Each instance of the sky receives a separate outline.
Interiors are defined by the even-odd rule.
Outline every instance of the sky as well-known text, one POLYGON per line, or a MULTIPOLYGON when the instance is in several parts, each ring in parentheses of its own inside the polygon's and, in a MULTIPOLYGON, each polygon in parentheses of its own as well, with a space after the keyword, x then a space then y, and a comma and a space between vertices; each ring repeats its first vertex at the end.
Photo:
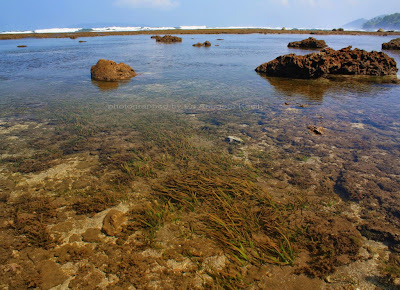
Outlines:
POLYGON ((37 29, 91 26, 95 24, 107 26, 164 26, 203 25, 215 27, 244 26, 302 28, 335 28, 357 19, 362 18, 370 19, 376 16, 400 12, 400 0, 394 0, 238 0, 0 0, 2 11, 0 19, 0 31, 21 30, 32 30, 37 29))

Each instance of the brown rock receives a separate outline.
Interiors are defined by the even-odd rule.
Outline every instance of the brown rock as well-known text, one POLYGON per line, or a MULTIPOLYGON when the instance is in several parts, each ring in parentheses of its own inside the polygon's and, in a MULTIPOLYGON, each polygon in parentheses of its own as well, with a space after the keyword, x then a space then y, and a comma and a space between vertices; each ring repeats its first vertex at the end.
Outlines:
POLYGON ((153 36, 150 38, 155 39, 156 39, 156 42, 171 43, 182 42, 182 38, 175 36, 170 35, 166 35, 162 37, 160 36, 153 36))
POLYGON ((375 76, 396 75, 398 70, 396 61, 384 53, 375 51, 369 52, 355 48, 353 51, 351 46, 337 51, 330 48, 327 48, 318 53, 314 53, 302 56, 294 54, 285 55, 277 58, 256 68, 257 72, 271 76, 304 79, 318 78, 329 74, 336 75, 371 75, 375 76))
POLYGON ((102 232, 109 236, 114 236, 121 232, 123 224, 125 224, 127 220, 127 219, 123 213, 117 210, 111 210, 106 216, 104 219, 103 223, 102 232))
POLYGON ((50 289, 56 286, 61 284, 68 279, 64 272, 60 269, 59 265, 52 261, 46 260, 41 263, 38 267, 42 283, 41 284, 41 289, 50 289))
POLYGON ((400 38, 399 38, 391 40, 387 43, 383 43, 382 45, 382 49, 389 50, 400 50, 400 38))
POLYGON ((317 135, 322 135, 324 134, 324 130, 326 130, 322 127, 317 127, 313 125, 309 125, 308 128, 310 131, 311 132, 317 135))
POLYGON ((82 234, 82 237, 83 241, 90 243, 94 243, 102 241, 101 240, 100 236, 101 232, 99 229, 93 228, 88 228, 86 232, 82 234))
POLYGON ((28 46, 25 45, 20 45, 16 47, 20 48, 24 48, 28 46))
POLYGON ((199 43, 201 42, 192 45, 195 47, 202 47, 202 46, 206 47, 210 47, 211 45, 212 44, 208 41, 203 42, 205 43, 199 43))
POLYGON ((318 40, 312 37, 309 38, 301 41, 291 42, 288 45, 289 48, 297 48, 312 49, 316 49, 328 47, 325 41, 323 40, 318 40))
POLYGON ((118 64, 110 60, 100 59, 96 65, 92 66, 91 71, 91 77, 93 80, 104 81, 111 81, 128 80, 137 75, 136 74, 135 71, 129 66, 123 63, 118 64))
POLYGON ((72 235, 71 235, 69 239, 69 243, 78 242, 82 241, 81 240, 81 238, 78 234, 74 234, 72 235))
POLYGON ((83 40, 79 41, 79 43, 85 43, 87 41, 81 41, 83 40))

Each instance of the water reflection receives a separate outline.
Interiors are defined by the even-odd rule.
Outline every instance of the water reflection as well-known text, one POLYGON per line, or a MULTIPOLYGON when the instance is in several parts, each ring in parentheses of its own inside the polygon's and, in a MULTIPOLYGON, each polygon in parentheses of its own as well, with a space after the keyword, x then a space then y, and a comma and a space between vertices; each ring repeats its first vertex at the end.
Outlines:
POLYGON ((274 77, 269 77, 262 74, 258 74, 263 78, 267 80, 276 90, 289 96, 297 95, 304 96, 308 100, 316 102, 322 102, 323 98, 332 85, 333 82, 327 79, 308 80, 298 79, 293 79, 274 77))
POLYGON ((258 74, 263 78, 267 80, 274 88, 275 90, 288 96, 294 96, 299 97, 299 96, 307 101, 322 103, 323 99, 328 93, 332 94, 340 94, 341 91, 346 90, 347 93, 356 92, 370 92, 376 89, 376 84, 393 84, 398 82, 397 76, 387 76, 383 77, 367 76, 351 76, 339 75, 341 76, 330 75, 325 78, 314 79, 310 80, 273 77, 266 76, 262 74, 258 74))
POLYGON ((102 91, 115 90, 119 88, 121 86, 127 85, 130 82, 128 81, 110 82, 100 81, 92 80, 92 84, 97 87, 102 91))

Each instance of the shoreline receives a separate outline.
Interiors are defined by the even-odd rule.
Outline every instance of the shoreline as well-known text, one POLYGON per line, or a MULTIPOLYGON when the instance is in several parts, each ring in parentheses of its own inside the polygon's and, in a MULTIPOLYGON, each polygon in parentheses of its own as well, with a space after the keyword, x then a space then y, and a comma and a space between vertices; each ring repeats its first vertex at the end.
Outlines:
POLYGON ((378 32, 356 31, 338 31, 316 30, 284 30, 262 29, 251 28, 249 29, 207 29, 185 30, 165 30, 143 31, 124 31, 102 32, 84 32, 62 33, 38 33, 16 34, 0 34, 0 40, 7 40, 31 38, 71 38, 90 37, 111 36, 134 35, 164 35, 168 34, 179 35, 188 35, 203 34, 207 35, 218 34, 301 34, 324 35, 366 35, 387 36, 391 35, 396 36, 400 35, 400 32, 378 32))

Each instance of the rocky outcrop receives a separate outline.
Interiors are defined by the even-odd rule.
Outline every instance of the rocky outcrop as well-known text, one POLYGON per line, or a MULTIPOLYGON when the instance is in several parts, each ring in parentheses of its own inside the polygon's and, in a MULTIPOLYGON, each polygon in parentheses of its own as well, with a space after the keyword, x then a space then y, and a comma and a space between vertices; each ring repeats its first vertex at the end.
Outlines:
POLYGON ((328 74, 337 75, 370 75, 377 76, 396 75, 398 71, 396 61, 384 53, 375 51, 369 52, 355 48, 354 51, 351 46, 337 51, 330 48, 327 48, 318 53, 314 53, 302 56, 300 55, 292 54, 281 56, 267 63, 265 63, 256 68, 257 72, 270 76, 281 77, 304 79, 318 78, 328 74))
POLYGON ((396 38, 398 39, 394 39, 387 43, 383 43, 382 45, 382 49, 387 50, 400 50, 400 38, 396 38))
POLYGON ((153 36, 150 38, 155 39, 156 39, 156 42, 169 43, 171 43, 182 42, 182 38, 175 36, 170 35, 166 35, 162 37, 160 36, 153 36))
POLYGON ((312 49, 316 49, 328 47, 325 41, 323 40, 318 40, 312 37, 308 37, 310 38, 301 41, 291 42, 288 45, 289 48, 297 48, 312 49))
POLYGON ((208 41, 203 42, 205 43, 199 43, 201 42, 192 45, 195 47, 202 47, 202 46, 206 47, 210 47, 211 45, 212 44, 208 41))
POLYGON ((110 60, 100 59, 96 65, 92 66, 91 71, 91 79, 99 81, 108 81, 110 82, 124 80, 128 80, 137 75, 135 72, 130 66, 123 63, 118 64, 115 62, 110 60))

